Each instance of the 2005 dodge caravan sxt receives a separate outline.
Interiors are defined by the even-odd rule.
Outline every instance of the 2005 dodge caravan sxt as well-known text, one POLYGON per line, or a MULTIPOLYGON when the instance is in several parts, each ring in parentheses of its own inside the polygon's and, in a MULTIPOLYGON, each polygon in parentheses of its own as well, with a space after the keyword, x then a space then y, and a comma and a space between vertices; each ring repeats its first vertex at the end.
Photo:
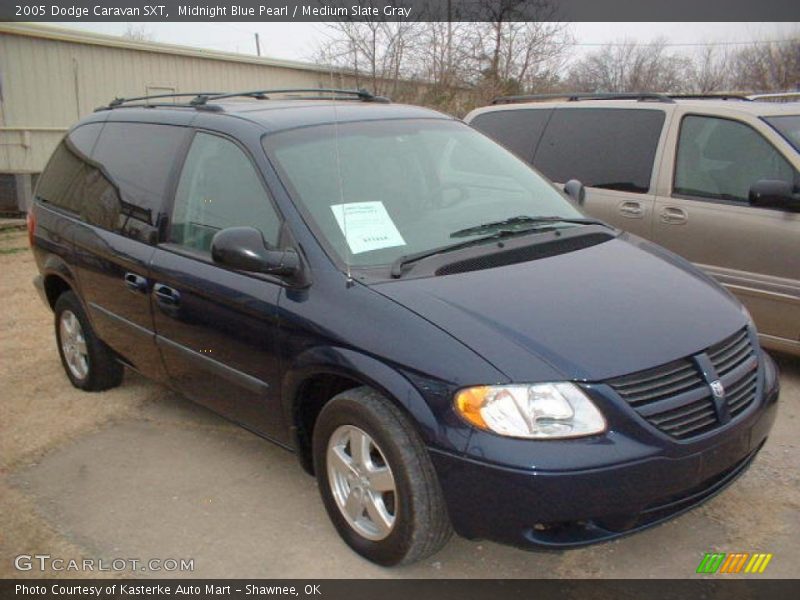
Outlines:
POLYGON ((157 98, 116 101, 77 124, 59 145, 38 184, 28 226, 40 274, 35 282, 55 314, 56 343, 68 378, 80 389, 103 390, 121 383, 124 365, 168 385, 259 434, 296 452, 304 468, 316 475, 328 514, 346 543, 368 559, 386 565, 417 560, 439 550, 453 530, 469 538, 485 538, 525 547, 567 547, 609 539, 660 522, 709 498, 741 474, 764 443, 776 414, 778 383, 775 365, 759 346, 752 322, 738 301, 686 261, 655 245, 585 217, 560 191, 513 155, 464 124, 428 109, 390 104, 367 93, 339 91, 324 97, 299 89, 304 98, 275 99, 276 93, 206 94, 173 105, 157 98))

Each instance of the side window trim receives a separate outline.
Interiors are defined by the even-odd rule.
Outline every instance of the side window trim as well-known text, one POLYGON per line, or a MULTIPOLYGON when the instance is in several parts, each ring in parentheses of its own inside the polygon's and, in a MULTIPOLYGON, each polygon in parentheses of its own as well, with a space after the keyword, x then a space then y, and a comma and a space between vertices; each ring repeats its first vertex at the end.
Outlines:
MULTIPOLYGON (((262 172, 249 149, 238 140, 230 135, 220 131, 194 126, 189 126, 190 132, 180 160, 176 162, 176 168, 165 206, 164 211, 165 216, 160 239, 158 245, 163 248, 196 259, 205 254, 186 249, 171 239, 170 232, 175 210, 175 201, 181 177, 194 141, 200 133, 217 137, 232 143, 242 152, 249 162, 260 184, 271 207, 278 218, 279 243, 285 245, 285 238, 286 220, 276 201, 273 193, 262 172)), ((266 275, 258 277, 269 281, 278 282, 283 280, 266 275)), ((213 263, 208 256, 205 262, 213 263)))
POLYGON ((755 127, 746 121, 727 116, 690 111, 681 115, 675 137, 675 143, 672 156, 672 175, 669 181, 669 197, 674 198, 716 204, 782 212, 781 209, 769 207, 753 207, 746 201, 741 201, 675 192, 675 184, 678 168, 678 153, 680 149, 680 138, 685 119, 689 117, 705 118, 729 121, 749 128, 767 144, 784 160, 793 168, 797 178, 798 172, 784 153, 755 127))

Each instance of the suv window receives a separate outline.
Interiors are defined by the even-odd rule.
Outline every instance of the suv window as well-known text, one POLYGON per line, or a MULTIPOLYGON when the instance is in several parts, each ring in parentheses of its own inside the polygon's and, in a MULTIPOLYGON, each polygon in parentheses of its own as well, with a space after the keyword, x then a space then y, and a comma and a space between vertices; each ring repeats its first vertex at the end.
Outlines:
POLYGON ((149 243, 155 243, 157 239, 158 216, 162 209, 172 171, 183 142, 187 133, 185 128, 163 125, 140 123, 112 123, 105 124, 93 155, 100 169, 94 174, 92 195, 101 200, 95 214, 88 215, 90 222, 113 230, 130 237, 149 243))
POLYGON ((750 187, 758 180, 773 179, 793 182, 796 175, 791 165, 772 145, 750 126, 733 120, 715 117, 689 115, 683 118, 679 136, 674 179, 674 192, 678 194, 744 202, 748 201, 750 187))
POLYGON ((553 181, 564 183, 570 179, 578 179, 587 186, 639 193, 648 193, 658 143, 665 119, 663 110, 645 109, 558 108, 554 113, 536 152, 533 164, 553 181))
POLYGON ((81 192, 86 174, 91 153, 102 127, 102 123, 86 124, 77 128, 68 133, 58 146, 43 173, 37 185, 36 197, 50 204, 77 214, 82 214, 85 201, 85 197, 81 192))
POLYGON ((217 231, 234 226, 251 226, 260 230, 266 242, 277 247, 281 221, 269 198, 249 157, 233 142, 213 134, 197 133, 186 159, 176 193, 171 230, 170 241, 185 247, 210 253, 211 241, 217 231))
POLYGON ((470 123, 470 125, 487 135, 528 162, 532 161, 534 151, 549 119, 553 109, 516 109, 514 110, 494 111, 477 115, 470 123))

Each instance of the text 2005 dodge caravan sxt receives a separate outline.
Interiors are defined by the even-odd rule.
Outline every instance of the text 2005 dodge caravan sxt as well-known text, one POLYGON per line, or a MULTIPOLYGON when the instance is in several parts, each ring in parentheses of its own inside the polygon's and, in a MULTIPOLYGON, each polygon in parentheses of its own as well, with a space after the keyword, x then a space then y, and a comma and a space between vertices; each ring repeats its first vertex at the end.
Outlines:
POLYGON ((462 123, 430 110, 390 104, 365 92, 338 92, 327 98, 275 99, 279 94, 200 95, 189 102, 164 105, 158 99, 115 102, 75 125, 58 147, 39 182, 29 224, 43 298, 55 312, 55 335, 67 376, 79 389, 102 390, 121 383, 124 364, 168 385, 259 434, 296 452, 304 468, 316 475, 327 511, 343 539, 358 553, 384 566, 416 560, 439 550, 452 532, 527 547, 561 548, 610 539, 662 521, 707 499, 739 476, 762 447, 775 417, 778 385, 775 365, 759 347, 752 321, 736 300, 690 264, 657 246, 585 217, 561 192, 510 153, 462 123))

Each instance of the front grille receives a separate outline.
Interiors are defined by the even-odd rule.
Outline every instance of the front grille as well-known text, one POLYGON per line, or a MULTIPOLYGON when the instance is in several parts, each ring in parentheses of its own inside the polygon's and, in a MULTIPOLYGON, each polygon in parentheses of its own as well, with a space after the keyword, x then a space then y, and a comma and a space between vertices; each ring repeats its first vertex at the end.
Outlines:
POLYGON ((718 428, 728 421, 743 413, 755 400, 757 389, 757 359, 748 330, 744 328, 717 344, 696 355, 671 362, 661 366, 613 379, 607 382, 619 395, 654 427, 676 439, 688 439, 718 428), (704 355, 708 357, 725 389, 724 406, 719 411, 715 405, 711 389, 698 366, 698 361, 704 355))

